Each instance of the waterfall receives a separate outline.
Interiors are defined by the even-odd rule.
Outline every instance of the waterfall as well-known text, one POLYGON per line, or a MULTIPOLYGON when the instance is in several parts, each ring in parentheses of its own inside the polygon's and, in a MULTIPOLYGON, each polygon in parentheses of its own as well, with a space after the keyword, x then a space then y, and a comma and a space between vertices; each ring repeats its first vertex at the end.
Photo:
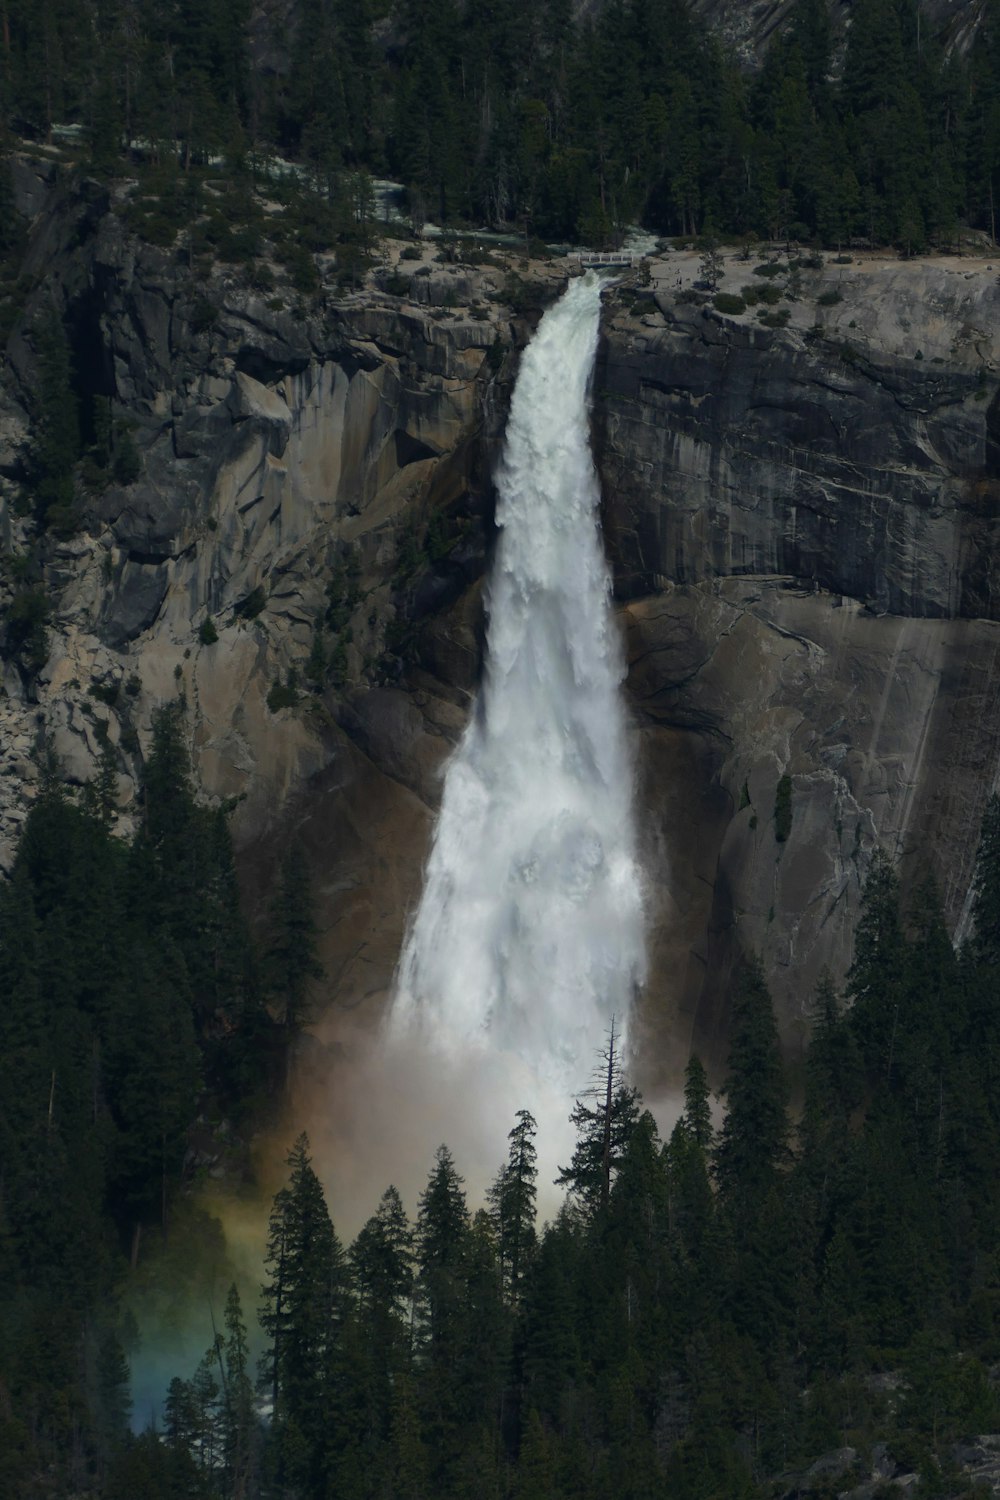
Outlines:
POLYGON ((519 1104, 538 1113, 537 1093, 548 1093, 564 1121, 572 1096, 586 1079, 613 1014, 623 1026, 644 969, 642 898, 632 811, 633 781, 620 688, 624 667, 599 528, 599 486, 589 447, 588 392, 599 332, 601 282, 592 273, 575 281, 544 317, 522 358, 497 479, 499 536, 487 592, 488 627, 484 682, 466 731, 445 770, 442 802, 419 905, 406 936, 389 1023, 392 1038, 419 1040, 460 1065, 488 1053, 494 1077, 506 1067, 518 1075, 519 1104))

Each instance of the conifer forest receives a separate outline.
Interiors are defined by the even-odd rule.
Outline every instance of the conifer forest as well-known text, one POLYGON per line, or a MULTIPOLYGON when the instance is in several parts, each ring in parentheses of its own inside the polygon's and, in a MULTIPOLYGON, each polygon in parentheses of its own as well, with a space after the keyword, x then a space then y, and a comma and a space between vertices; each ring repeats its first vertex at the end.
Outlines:
MULTIPOLYGON (((734 964, 725 1009, 727 1062, 686 1054, 672 1117, 643 1100, 613 1021, 564 1108, 575 1138, 553 1184, 543 1178, 537 1101, 493 1123, 498 1160, 485 1193, 466 1186, 462 1136, 441 1143, 411 1204, 393 1180, 370 1181, 364 1226, 352 1237, 331 1216, 327 1166, 294 1113, 294 1078, 337 982, 320 961, 317 862, 289 832, 253 913, 231 828, 240 797, 209 796, 198 782, 186 672, 193 649, 219 649, 220 609, 202 618, 144 732, 133 817, 121 817, 122 743, 96 730, 95 775, 70 778, 41 713, 15 855, 0 882, 0 1500, 829 1500, 1000 1495, 1000 1335, 1000 796, 987 797, 960 936, 925 849, 903 867, 872 838, 849 855, 859 896, 848 968, 796 993, 809 1041, 793 1056, 771 1000, 777 976, 749 945, 734 964), (206 1135, 226 1141, 265 1230, 247 1272, 214 1214, 197 1154, 206 1135), (196 1287, 198 1355, 136 1385, 145 1336, 136 1307, 168 1309, 179 1286, 196 1287), (266 1195, 248 1165, 262 1140, 282 1143, 266 1195)), ((846 31, 826 0, 795 0, 752 67, 684 0, 0 0, 0 337, 32 347, 31 441, 0 529, 0 665, 31 709, 48 656, 60 574, 105 493, 136 485, 153 441, 84 358, 99 322, 93 290, 45 302, 44 250, 24 259, 37 225, 15 200, 18 153, 51 149, 53 194, 110 204, 127 234, 192 284, 191 347, 221 322, 218 264, 279 315, 304 326, 321 299, 408 296, 401 269, 428 223, 448 236, 476 229, 547 263, 572 247, 609 252, 639 230, 705 258, 689 316, 747 312, 742 299, 718 290, 720 245, 747 261, 757 241, 795 242, 800 259, 756 268, 765 280, 877 249, 901 263, 996 244, 1000 189, 1000 0, 982 0, 968 46, 947 46, 914 0, 853 0, 846 31), (391 273, 372 271, 390 223, 376 205, 389 188, 402 247, 391 273)), ((272 680, 267 714, 313 711, 327 730, 358 681, 353 627, 369 600, 346 545, 322 578, 301 665, 272 680)), ((395 597, 410 607, 425 575, 462 552, 474 521, 408 519, 392 561, 395 597)), ((366 659, 363 688, 426 683, 402 603, 382 654, 366 659)), ((530 340, 529 325, 483 345, 481 395, 530 340)), ((802 804, 783 772, 766 830, 779 857, 802 804)), ((125 649, 122 684, 88 689, 127 724, 142 691, 125 649)), ((1000 443, 994 366, 959 393, 1000 443)), ((1000 458, 967 503, 983 528, 1000 516, 1000 458)), ((262 583, 226 612, 247 633, 271 597, 262 583)), ((381 329, 350 345, 351 374, 385 356, 381 329)), ((397 433, 401 474, 437 455, 397 433)), ((508 277, 509 324, 539 310, 508 277)), ((787 312, 745 335, 783 338, 787 312)), ((280 425, 273 403, 234 416, 280 425)), ((863 355, 842 342, 845 384, 863 355)))
MULTIPOLYGON (((469 1202, 456 1154, 440 1146, 411 1222, 392 1184, 350 1246, 337 1237, 304 1135, 296 1141, 271 1211, 259 1305, 244 1306, 233 1284, 201 1365, 171 1378, 159 1424, 130 1436, 126 1329, 116 1295, 140 1235, 163 1236, 181 1187, 185 1132, 206 1090, 244 1119, 279 1085, 290 968, 248 963, 223 812, 202 809, 190 787, 175 709, 161 715, 149 767, 145 822, 130 846, 109 830, 107 791, 98 781, 74 804, 53 784, 32 812, 3 902, 2 1153, 4 1177, 2 1258, 2 1493, 157 1497, 304 1496, 690 1499, 783 1495, 779 1477, 826 1450, 881 1440, 919 1473, 921 1495, 972 1494, 949 1469, 955 1442, 997 1426, 999 1397, 990 1371, 1000 1356, 1000 1274, 998 1270, 1000 802, 991 803, 980 846, 972 937, 955 953, 929 882, 904 905, 889 861, 876 857, 867 882, 845 994, 825 981, 812 999, 814 1033, 793 1113, 765 974, 751 959, 737 981, 721 1127, 697 1056, 687 1066, 682 1114, 665 1141, 626 1076, 612 1036, 572 1113, 577 1143, 560 1176, 566 1199, 551 1223, 537 1223, 536 1121, 519 1111, 485 1202, 469 1202), (260 1321, 263 1358, 251 1360, 248 1329, 260 1321)), ((275 904, 271 957, 294 935, 300 958, 309 954, 308 925, 290 934, 288 864, 275 904)))
POLYGON ((275 154, 307 167, 329 204, 350 221, 361 179, 388 175, 404 184, 414 218, 515 227, 542 238, 601 245, 637 221, 662 234, 790 236, 836 246, 855 238, 916 248, 954 242, 960 224, 995 231, 1000 182, 1000 8, 989 0, 968 55, 946 54, 913 0, 856 0, 845 48, 835 47, 825 0, 798 0, 759 72, 748 76, 682 0, 612 0, 581 15, 568 0, 472 5, 439 0, 306 0, 296 7, 254 6, 250 0, 8 0, 2 19, 0 117, 10 137, 47 138, 54 126, 80 128, 96 173, 121 174, 126 164, 182 168, 182 175, 213 157, 260 173, 275 154))

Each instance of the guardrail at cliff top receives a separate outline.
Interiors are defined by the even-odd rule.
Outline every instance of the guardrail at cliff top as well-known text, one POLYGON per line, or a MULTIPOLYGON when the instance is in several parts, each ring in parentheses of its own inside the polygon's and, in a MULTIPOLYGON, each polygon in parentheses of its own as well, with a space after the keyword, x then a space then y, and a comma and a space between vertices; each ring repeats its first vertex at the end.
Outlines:
POLYGON ((568 258, 578 260, 582 267, 609 266, 635 266, 645 257, 641 255, 625 251, 611 252, 588 252, 584 251, 574 253, 568 258))

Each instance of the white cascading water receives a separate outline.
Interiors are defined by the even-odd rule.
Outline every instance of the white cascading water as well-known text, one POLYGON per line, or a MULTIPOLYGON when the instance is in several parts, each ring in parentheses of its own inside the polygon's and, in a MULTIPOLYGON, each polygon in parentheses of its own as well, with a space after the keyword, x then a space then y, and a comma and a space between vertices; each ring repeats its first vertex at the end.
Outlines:
POLYGON ((494 1078, 506 1068, 516 1079, 517 1106, 547 1113, 539 1095, 549 1096, 562 1117, 589 1074, 613 1014, 621 1033, 644 968, 642 895, 632 811, 633 779, 620 691, 624 660, 610 605, 610 583, 599 531, 599 487, 589 447, 588 392, 599 332, 601 283, 591 272, 574 282, 544 318, 521 360, 497 482, 499 536, 487 595, 488 627, 484 683, 468 727, 446 770, 441 808, 419 906, 405 940, 390 1019, 390 1036, 422 1041, 461 1066, 488 1052, 494 1078))

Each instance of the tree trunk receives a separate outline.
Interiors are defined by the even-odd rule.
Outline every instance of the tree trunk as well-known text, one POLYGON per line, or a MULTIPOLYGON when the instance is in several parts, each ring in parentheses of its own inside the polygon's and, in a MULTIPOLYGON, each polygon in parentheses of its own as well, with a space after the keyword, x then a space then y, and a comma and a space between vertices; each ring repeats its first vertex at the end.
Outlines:
POLYGON ((613 1016, 608 1051, 608 1064, 606 1080, 602 1158, 601 1210, 606 1212, 609 1202, 611 1158, 611 1121, 615 1056, 615 1025, 613 1016))

